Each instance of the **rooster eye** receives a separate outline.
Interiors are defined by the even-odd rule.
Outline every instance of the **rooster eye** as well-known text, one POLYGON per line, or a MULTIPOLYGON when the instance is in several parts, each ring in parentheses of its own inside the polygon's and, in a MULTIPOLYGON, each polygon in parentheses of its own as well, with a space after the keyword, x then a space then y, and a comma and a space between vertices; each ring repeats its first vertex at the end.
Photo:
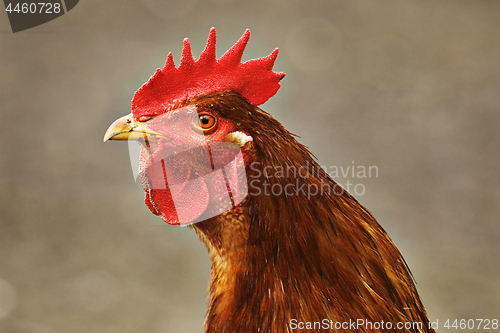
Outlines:
POLYGON ((195 117, 194 122, 197 127, 202 129, 204 131, 208 131, 214 128, 217 122, 215 117, 209 114, 200 114, 195 117))

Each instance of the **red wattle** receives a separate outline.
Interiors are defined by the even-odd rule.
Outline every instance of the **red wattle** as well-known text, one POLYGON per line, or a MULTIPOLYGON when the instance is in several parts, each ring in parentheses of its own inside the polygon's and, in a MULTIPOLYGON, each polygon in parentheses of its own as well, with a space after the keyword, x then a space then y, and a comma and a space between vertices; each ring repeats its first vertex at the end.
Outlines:
POLYGON ((141 183, 146 193, 145 201, 150 210, 155 214, 161 216, 168 224, 187 224, 192 223, 205 212, 209 203, 210 195, 205 181, 201 178, 192 175, 192 170, 189 166, 174 158, 168 158, 168 156, 162 159, 156 156, 166 156, 161 147, 151 156, 141 155, 141 183))

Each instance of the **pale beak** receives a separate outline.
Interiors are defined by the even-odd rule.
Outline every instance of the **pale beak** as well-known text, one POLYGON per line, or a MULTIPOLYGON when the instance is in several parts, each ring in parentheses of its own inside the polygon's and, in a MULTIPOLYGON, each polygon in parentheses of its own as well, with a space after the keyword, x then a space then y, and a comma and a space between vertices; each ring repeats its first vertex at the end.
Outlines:
POLYGON ((160 133, 147 128, 145 125, 145 122, 140 122, 136 120, 133 116, 133 114, 130 114, 115 120, 107 130, 104 137, 104 142, 111 140, 134 140, 143 139, 147 141, 148 137, 153 137, 166 138, 166 136, 160 133))

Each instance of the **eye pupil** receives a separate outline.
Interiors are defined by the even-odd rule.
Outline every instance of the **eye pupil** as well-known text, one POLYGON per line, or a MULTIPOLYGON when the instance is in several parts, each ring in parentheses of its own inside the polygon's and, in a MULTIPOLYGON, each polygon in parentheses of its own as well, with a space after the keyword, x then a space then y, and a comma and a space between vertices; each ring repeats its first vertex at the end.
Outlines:
POLYGON ((205 125, 209 124, 210 120, 207 118, 209 117, 203 116, 201 118, 201 122, 204 126, 205 125))

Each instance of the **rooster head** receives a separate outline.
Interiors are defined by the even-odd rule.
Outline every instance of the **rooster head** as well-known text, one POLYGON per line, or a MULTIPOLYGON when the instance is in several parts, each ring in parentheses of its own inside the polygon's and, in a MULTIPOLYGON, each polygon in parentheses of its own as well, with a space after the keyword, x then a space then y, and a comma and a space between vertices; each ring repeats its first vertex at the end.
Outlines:
POLYGON ((216 60, 216 30, 211 28, 205 49, 197 61, 193 59, 189 41, 185 38, 180 65, 176 68, 171 52, 167 58, 165 66, 157 71, 135 94, 132 101, 132 113, 115 121, 106 132, 104 140, 137 140, 141 146, 139 169, 140 181, 146 193, 145 202, 153 213, 160 216, 169 224, 189 224, 205 220, 230 210, 240 203, 248 195, 246 169, 252 161, 254 152, 251 121, 242 121, 251 117, 253 108, 265 102, 276 93, 285 74, 272 71, 278 52, 277 48, 267 57, 241 62, 242 54, 250 36, 249 30, 220 58, 216 60), (235 109, 234 103, 241 105, 235 109))

